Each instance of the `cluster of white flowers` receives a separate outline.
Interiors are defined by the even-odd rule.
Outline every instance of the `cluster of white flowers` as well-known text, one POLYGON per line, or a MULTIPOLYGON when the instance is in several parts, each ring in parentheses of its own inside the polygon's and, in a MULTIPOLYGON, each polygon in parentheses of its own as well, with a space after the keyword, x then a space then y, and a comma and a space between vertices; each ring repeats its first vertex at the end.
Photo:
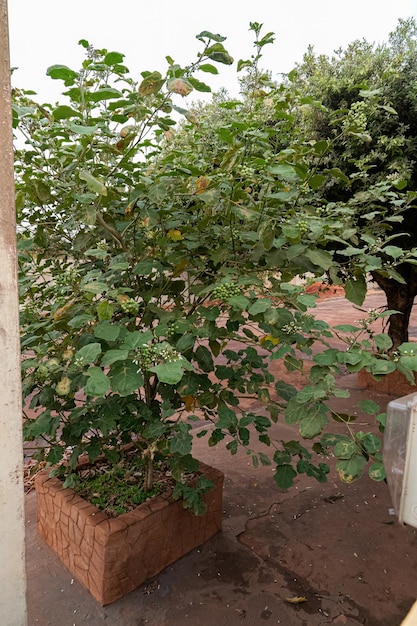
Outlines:
POLYGON ((281 329, 285 334, 290 335, 294 334, 302 330, 302 326, 297 325, 295 321, 293 321, 288 324, 284 325, 281 329))

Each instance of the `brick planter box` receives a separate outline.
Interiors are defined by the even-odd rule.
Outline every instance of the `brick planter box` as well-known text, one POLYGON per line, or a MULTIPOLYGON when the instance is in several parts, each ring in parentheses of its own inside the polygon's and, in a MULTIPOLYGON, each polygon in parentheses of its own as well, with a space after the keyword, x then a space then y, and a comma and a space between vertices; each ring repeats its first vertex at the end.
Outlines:
MULTIPOLYGON (((379 392, 384 393, 398 397, 400 397, 417 392, 417 384, 415 386, 409 382, 402 373, 395 371, 385 375, 380 380, 376 380, 370 373, 363 369, 358 372, 358 383, 360 387, 375 390, 379 392)), ((417 374, 415 377, 417 383, 417 374)))
POLYGON ((37 527, 39 533, 72 573, 102 605, 111 603, 133 590, 193 549, 199 546, 221 530, 222 518, 222 492, 224 475, 219 471, 200 462, 200 471, 214 483, 214 489, 204 496, 208 509, 205 516, 197 517, 184 509, 181 500, 174 501, 170 494, 157 496, 142 504, 132 511, 112 519, 68 488, 64 489, 61 480, 49 477, 49 472, 45 471, 38 473, 35 479, 37 498, 37 527))

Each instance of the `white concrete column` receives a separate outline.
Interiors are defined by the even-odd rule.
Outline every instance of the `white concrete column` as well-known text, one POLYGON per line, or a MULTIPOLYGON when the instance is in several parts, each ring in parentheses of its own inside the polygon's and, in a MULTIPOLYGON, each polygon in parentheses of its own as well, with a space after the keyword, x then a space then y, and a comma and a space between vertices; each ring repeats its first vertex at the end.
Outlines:
POLYGON ((24 538, 24 508, 21 393, 19 324, 18 307, 16 233, 15 216, 11 106, 10 69, 7 0, 0 0, 0 622, 1 626, 23 626, 27 624, 24 538))

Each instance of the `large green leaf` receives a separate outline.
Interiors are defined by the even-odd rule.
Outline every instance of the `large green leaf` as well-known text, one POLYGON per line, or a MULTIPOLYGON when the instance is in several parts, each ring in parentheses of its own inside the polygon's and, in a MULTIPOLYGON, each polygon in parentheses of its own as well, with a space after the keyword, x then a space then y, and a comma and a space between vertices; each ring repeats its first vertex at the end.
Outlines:
POLYGON ((131 361, 125 361, 111 368, 111 389, 116 393, 123 397, 130 395, 139 389, 143 384, 143 378, 136 364, 131 361))
POLYGON ((85 181, 89 190, 99 195, 103 196, 107 196, 107 189, 103 182, 102 182, 87 171, 81 170, 79 173, 79 178, 85 181))
POLYGON ((304 415, 299 421, 299 427, 300 433, 304 438, 309 439, 313 438, 321 433, 324 427, 328 422, 328 418, 322 405, 319 405, 308 408, 304 415))
POLYGON ((273 478, 278 487, 282 489, 288 489, 293 485, 295 477, 297 476, 297 473, 292 466, 288 464, 277 466, 273 478))
POLYGON ((209 73, 217 75, 219 73, 217 68, 211 64, 202 64, 199 66, 199 70, 209 73))
POLYGON ((129 350, 125 349, 113 349, 111 350, 107 350, 104 354, 101 360, 101 365, 104 366, 110 365, 118 361, 124 361, 128 359, 129 354, 129 350))
POLYGON ((310 249, 305 252, 306 255, 310 260, 313 264, 327 271, 333 263, 333 259, 332 255, 328 252, 323 250, 315 249, 310 249))
POLYGON ((125 55, 121 53, 117 52, 108 52, 104 58, 103 61, 105 64, 110 66, 116 64, 122 63, 125 55))
POLYGON ((224 429, 228 430, 228 429, 236 427, 238 423, 238 419, 234 410, 231 409, 222 403, 218 408, 218 422, 217 424, 218 428, 224 429))
POLYGON ((84 346, 75 353, 74 357, 74 361, 78 360, 85 364, 89 364, 94 362, 102 351, 101 344, 96 342, 97 343, 91 343, 84 346))
POLYGON ((248 313, 251 315, 257 315, 261 313, 263 313, 269 309, 272 304, 271 300, 267 298, 258 298, 248 309, 248 313))
POLYGON ((118 337, 120 333, 121 328, 118 326, 109 322, 110 321, 104 320, 106 321, 99 322, 94 329, 94 333, 95 337, 99 339, 103 339, 106 341, 115 341, 118 337))
MULTIPOLYGON (((98 128, 99 127, 95 125, 91 126, 87 126, 83 125, 73 122, 68 122, 68 127, 71 131, 80 135, 94 135, 98 128)), ((81 176, 80 174, 80 178, 82 178, 81 176)))
POLYGON ((175 362, 170 362, 159 364, 150 368, 150 371, 156 374, 160 382, 165 383, 170 385, 174 385, 180 382, 183 376, 184 372, 181 361, 173 361, 175 362))
POLYGON ((196 38, 201 40, 203 39, 207 39, 215 41, 220 43, 226 40, 226 37, 219 34, 215 34, 209 31, 205 30, 196 35, 196 38))
POLYGON ((348 300, 355 304, 361 306, 364 302, 367 291, 367 287, 365 278, 361 275, 356 278, 348 279, 345 284, 345 293, 348 300))
POLYGON ((184 456, 191 453, 192 443, 192 436, 189 431, 190 431, 190 425, 184 422, 180 422, 178 430, 173 436, 170 440, 169 445, 170 452, 173 454, 178 454, 184 456))
POLYGON ((259 227, 258 232, 259 240, 264 250, 268 251, 272 248, 275 236, 275 220, 271 219, 266 219, 268 220, 263 221, 259 227))
POLYGON ((371 464, 369 468, 369 475, 371 479, 377 481, 381 481, 386 479, 386 472, 384 466, 382 462, 374 462, 376 463, 371 464))
POLYGON ((55 108, 52 113, 55 120, 58 121, 62 119, 68 119, 74 117, 81 117, 81 113, 67 105, 60 105, 55 108))
POLYGON ((89 92, 87 98, 93 102, 97 102, 106 100, 119 98, 124 97, 122 93, 116 89, 111 87, 104 87, 91 92, 89 92))
POLYGON ((195 78, 190 76, 187 80, 193 86, 196 91, 203 92, 211 92, 211 87, 205 83, 195 78))
POLYGON ((99 319, 99 320, 103 321, 107 320, 111 320, 114 314, 115 308, 115 307, 111 302, 105 301, 101 301, 97 306, 97 312, 99 319))
POLYGON ((89 377, 85 386, 85 392, 87 396, 92 396, 97 397, 104 396, 110 389, 110 382, 107 376, 100 367, 91 367, 85 374, 89 377))
POLYGON ((63 80, 66 86, 70 86, 74 84, 75 81, 78 77, 78 73, 72 70, 68 67, 64 65, 53 65, 47 68, 46 75, 51 77, 53 79, 58 79, 63 80))
POLYGON ((350 459, 342 460, 338 460, 336 466, 337 471, 339 476, 342 481, 346 483, 350 483, 361 476, 364 468, 367 462, 365 457, 360 454, 354 454, 350 459))
POLYGON ((392 372, 396 371, 396 364, 391 361, 379 359, 374 359, 370 366, 370 370, 373 375, 385 375, 392 372))

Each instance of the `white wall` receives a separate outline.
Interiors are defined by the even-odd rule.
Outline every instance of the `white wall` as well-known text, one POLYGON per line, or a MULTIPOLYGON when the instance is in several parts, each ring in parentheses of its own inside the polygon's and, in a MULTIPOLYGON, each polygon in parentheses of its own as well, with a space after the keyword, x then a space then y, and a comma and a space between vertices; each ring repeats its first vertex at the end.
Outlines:
POLYGON ((0 0, 0 622, 1 626, 25 626, 27 622, 26 611, 26 583, 24 549, 24 515, 23 460, 21 426, 22 422, 18 309, 16 259, 16 241, 13 164, 10 88, 10 70, 8 41, 7 0, 0 0))

